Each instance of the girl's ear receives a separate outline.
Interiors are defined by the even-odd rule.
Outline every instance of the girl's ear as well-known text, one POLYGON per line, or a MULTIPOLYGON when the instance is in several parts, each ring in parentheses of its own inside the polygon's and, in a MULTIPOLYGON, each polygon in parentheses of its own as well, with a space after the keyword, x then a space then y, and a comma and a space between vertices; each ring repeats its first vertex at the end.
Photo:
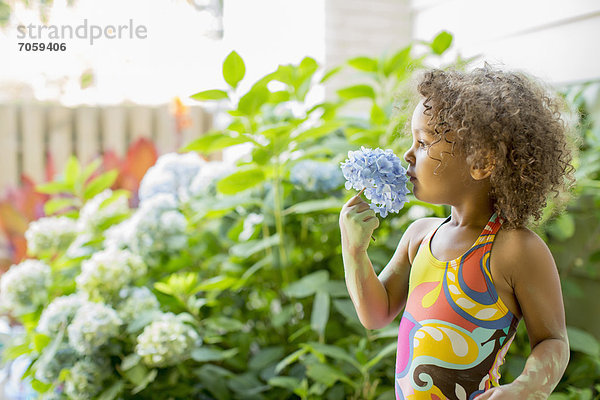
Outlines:
POLYGON ((473 179, 478 180, 482 180, 488 178, 492 173, 494 169, 495 165, 495 161, 492 156, 488 154, 484 159, 484 162, 480 163, 472 163, 470 167, 470 173, 473 179))

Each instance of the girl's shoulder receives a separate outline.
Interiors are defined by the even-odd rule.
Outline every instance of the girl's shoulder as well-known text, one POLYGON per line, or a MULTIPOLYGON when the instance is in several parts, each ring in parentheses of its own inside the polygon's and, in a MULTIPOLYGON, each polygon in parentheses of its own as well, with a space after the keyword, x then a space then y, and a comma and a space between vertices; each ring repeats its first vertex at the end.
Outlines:
POLYGON ((446 218, 430 217, 426 217, 415 220, 406 230, 404 235, 409 239, 408 248, 409 259, 411 264, 419 248, 429 233, 438 227, 446 218))
POLYGON ((495 237, 492 249, 492 261, 495 265, 497 270, 507 279, 512 282, 520 275, 532 273, 542 273, 557 269, 552 255, 548 247, 541 237, 531 230, 527 228, 518 228, 516 229, 500 229, 495 237))

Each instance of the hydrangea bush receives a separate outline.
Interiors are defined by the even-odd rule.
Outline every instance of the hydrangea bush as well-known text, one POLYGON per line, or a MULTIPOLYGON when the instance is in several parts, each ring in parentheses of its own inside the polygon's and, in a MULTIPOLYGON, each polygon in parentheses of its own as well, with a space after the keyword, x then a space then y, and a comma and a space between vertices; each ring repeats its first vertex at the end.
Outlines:
MULTIPOLYGON (((359 323, 344 283, 338 220, 341 207, 349 197, 339 166, 347 153, 363 145, 375 148, 384 141, 399 150, 403 142, 388 137, 403 122, 393 117, 390 88, 397 89, 404 81, 409 64, 420 62, 409 56, 410 47, 381 60, 369 59, 382 76, 382 87, 372 87, 370 118, 361 121, 343 116, 342 107, 348 100, 365 96, 365 88, 342 88, 339 102, 310 104, 305 100, 312 87, 332 75, 321 72, 316 61, 308 57, 296 65, 284 65, 255 83, 246 93, 238 93, 238 83, 244 78, 245 64, 235 52, 228 56, 223 67, 227 90, 216 89, 194 95, 195 99, 227 101, 231 120, 224 129, 207 133, 182 149, 188 153, 163 155, 144 177, 138 191, 139 208, 129 209, 123 199, 136 195, 107 190, 114 181, 102 175, 87 183, 82 177, 86 169, 73 166, 56 187, 72 187, 65 195, 75 196, 83 206, 65 215, 73 220, 77 234, 43 257, 45 274, 25 273, 13 266, 19 285, 5 284, 16 278, 8 274, 2 276, 3 293, 16 316, 19 309, 27 332, 7 352, 9 358, 27 353, 33 362, 26 375, 45 398, 156 399, 349 399, 392 399, 396 327, 368 333, 359 323), (246 144, 250 152, 234 164, 200 158, 236 144, 246 144)), ((369 248, 375 268, 380 270, 393 254, 401 233, 411 221, 405 214, 411 203, 378 227, 378 241, 369 248)), ((383 210, 400 209, 399 199, 386 197, 393 186, 402 192, 402 181, 369 192, 383 210)), ((375 155, 386 182, 402 173, 387 152, 375 155)), ((445 210, 433 205, 427 211, 440 217, 445 210)), ((364 58, 350 64, 365 69, 364 58)))

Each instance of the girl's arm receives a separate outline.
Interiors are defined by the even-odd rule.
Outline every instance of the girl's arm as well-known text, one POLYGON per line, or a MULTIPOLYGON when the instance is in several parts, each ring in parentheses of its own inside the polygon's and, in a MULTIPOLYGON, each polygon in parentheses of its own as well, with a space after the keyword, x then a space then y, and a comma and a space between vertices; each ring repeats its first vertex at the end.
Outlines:
POLYGON ((408 288, 408 273, 410 266, 408 254, 411 232, 415 223, 408 228, 401 240, 393 257, 377 278, 367 254, 367 250, 372 233, 379 225, 379 221, 367 203, 361 198, 360 193, 345 204, 340 214, 340 224, 342 243, 342 252, 346 284, 352 301, 362 324, 368 329, 377 329, 387 326, 398 314, 405 304, 408 288))
POLYGON ((545 243, 539 237, 529 230, 518 230, 503 248, 502 264, 507 266, 510 272, 508 276, 521 309, 528 333, 532 350, 521 375, 511 384, 491 389, 477 398, 478 400, 525 399, 547 399, 560 380, 567 366, 570 352, 566 329, 564 309, 558 272, 553 257, 545 243))

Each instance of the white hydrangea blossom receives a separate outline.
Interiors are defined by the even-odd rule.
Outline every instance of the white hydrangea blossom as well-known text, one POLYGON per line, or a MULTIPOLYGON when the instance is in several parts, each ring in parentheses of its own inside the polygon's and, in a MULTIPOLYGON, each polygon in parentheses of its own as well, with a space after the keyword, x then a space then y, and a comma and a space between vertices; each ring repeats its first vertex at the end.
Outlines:
POLYGON ((171 313, 165 313, 161 317, 145 327, 143 332, 138 336, 135 350, 137 354, 141 356, 145 364, 151 367, 164 367, 174 365, 189 358, 190 351, 201 342, 195 330, 190 326, 181 321, 178 317, 171 313))
POLYGON ((114 248, 109 248, 96 253, 90 259, 82 261, 82 269, 81 274, 76 277, 77 288, 87 295, 89 300, 98 301, 104 301, 111 300, 124 287, 147 272, 147 267, 141 257, 127 250, 122 250, 114 248))
POLYGON ((106 357, 100 356, 94 357, 86 357, 76 362, 70 371, 69 376, 65 383, 64 390, 69 399, 78 400, 89 400, 95 398, 98 393, 104 388, 103 381, 112 374, 110 361, 106 357))
POLYGON ((114 194, 112 190, 107 189, 86 202, 80 211, 79 218, 77 222, 77 227, 80 232, 96 232, 100 226, 109 219, 118 216, 126 215, 129 211, 128 200, 126 196, 119 196, 117 199, 102 207, 101 206, 103 202, 111 198, 114 194))
MULTIPOLYGON (((167 194, 159 194, 143 202, 130 221, 132 232, 131 236, 127 238, 127 247, 140 256, 150 265, 155 266, 159 260, 157 256, 161 253, 177 253, 186 247, 188 243, 188 236, 186 232, 188 223, 184 215, 178 210, 175 199, 167 194)), ((115 242, 119 239, 111 237, 108 242, 115 242)))
POLYGON ((72 321, 77 311, 86 301, 82 296, 73 293, 72 295, 57 297, 45 308, 41 315, 36 329, 39 332, 49 336, 56 336, 62 327, 66 328, 72 321))
POLYGON ((159 303, 155 295, 146 287, 130 287, 121 290, 119 296, 122 300, 119 304, 116 309, 119 316, 123 321, 132 321, 143 313, 149 311, 159 310, 159 303))
POLYGON ((104 248, 110 248, 121 249, 128 248, 133 241, 138 220, 140 219, 140 213, 134 213, 131 217, 122 222, 107 229, 104 234, 104 248))
POLYGON ((208 192, 214 192, 216 189, 214 182, 220 178, 229 175, 235 171, 235 166, 231 163, 219 161, 212 161, 204 164, 196 176, 192 180, 189 191, 192 196, 198 197, 208 192))
POLYGON ((68 338, 70 345, 82 354, 92 354, 101 346, 108 342, 112 337, 116 337, 119 333, 119 328, 122 323, 115 310, 105 304, 88 302, 83 305, 77 312, 72 322, 68 327, 68 338))
POLYGON ((65 250, 75 238, 77 234, 77 222, 72 218, 64 217, 44 217, 30 223, 29 227, 25 233, 25 237, 27 241, 27 248, 29 255, 38 256, 59 251, 65 250))
POLYGON ((149 168, 141 182, 138 193, 141 204, 160 193, 167 193, 176 196, 179 201, 187 201, 189 198, 189 190, 190 184, 198 172, 206 163, 197 153, 192 152, 182 154, 174 153, 168 153, 159 157, 155 165, 149 168))
POLYGON ((0 277, 0 307, 17 315, 25 314, 34 311, 37 307, 46 303, 48 299, 48 288, 51 282, 51 271, 50 267, 41 261, 30 259, 13 266, 0 277))
POLYGON ((65 344, 62 344, 52 358, 47 358, 42 355, 36 364, 35 378, 45 383, 52 383, 58 379, 61 370, 71 368, 77 360, 79 356, 75 349, 65 344))

